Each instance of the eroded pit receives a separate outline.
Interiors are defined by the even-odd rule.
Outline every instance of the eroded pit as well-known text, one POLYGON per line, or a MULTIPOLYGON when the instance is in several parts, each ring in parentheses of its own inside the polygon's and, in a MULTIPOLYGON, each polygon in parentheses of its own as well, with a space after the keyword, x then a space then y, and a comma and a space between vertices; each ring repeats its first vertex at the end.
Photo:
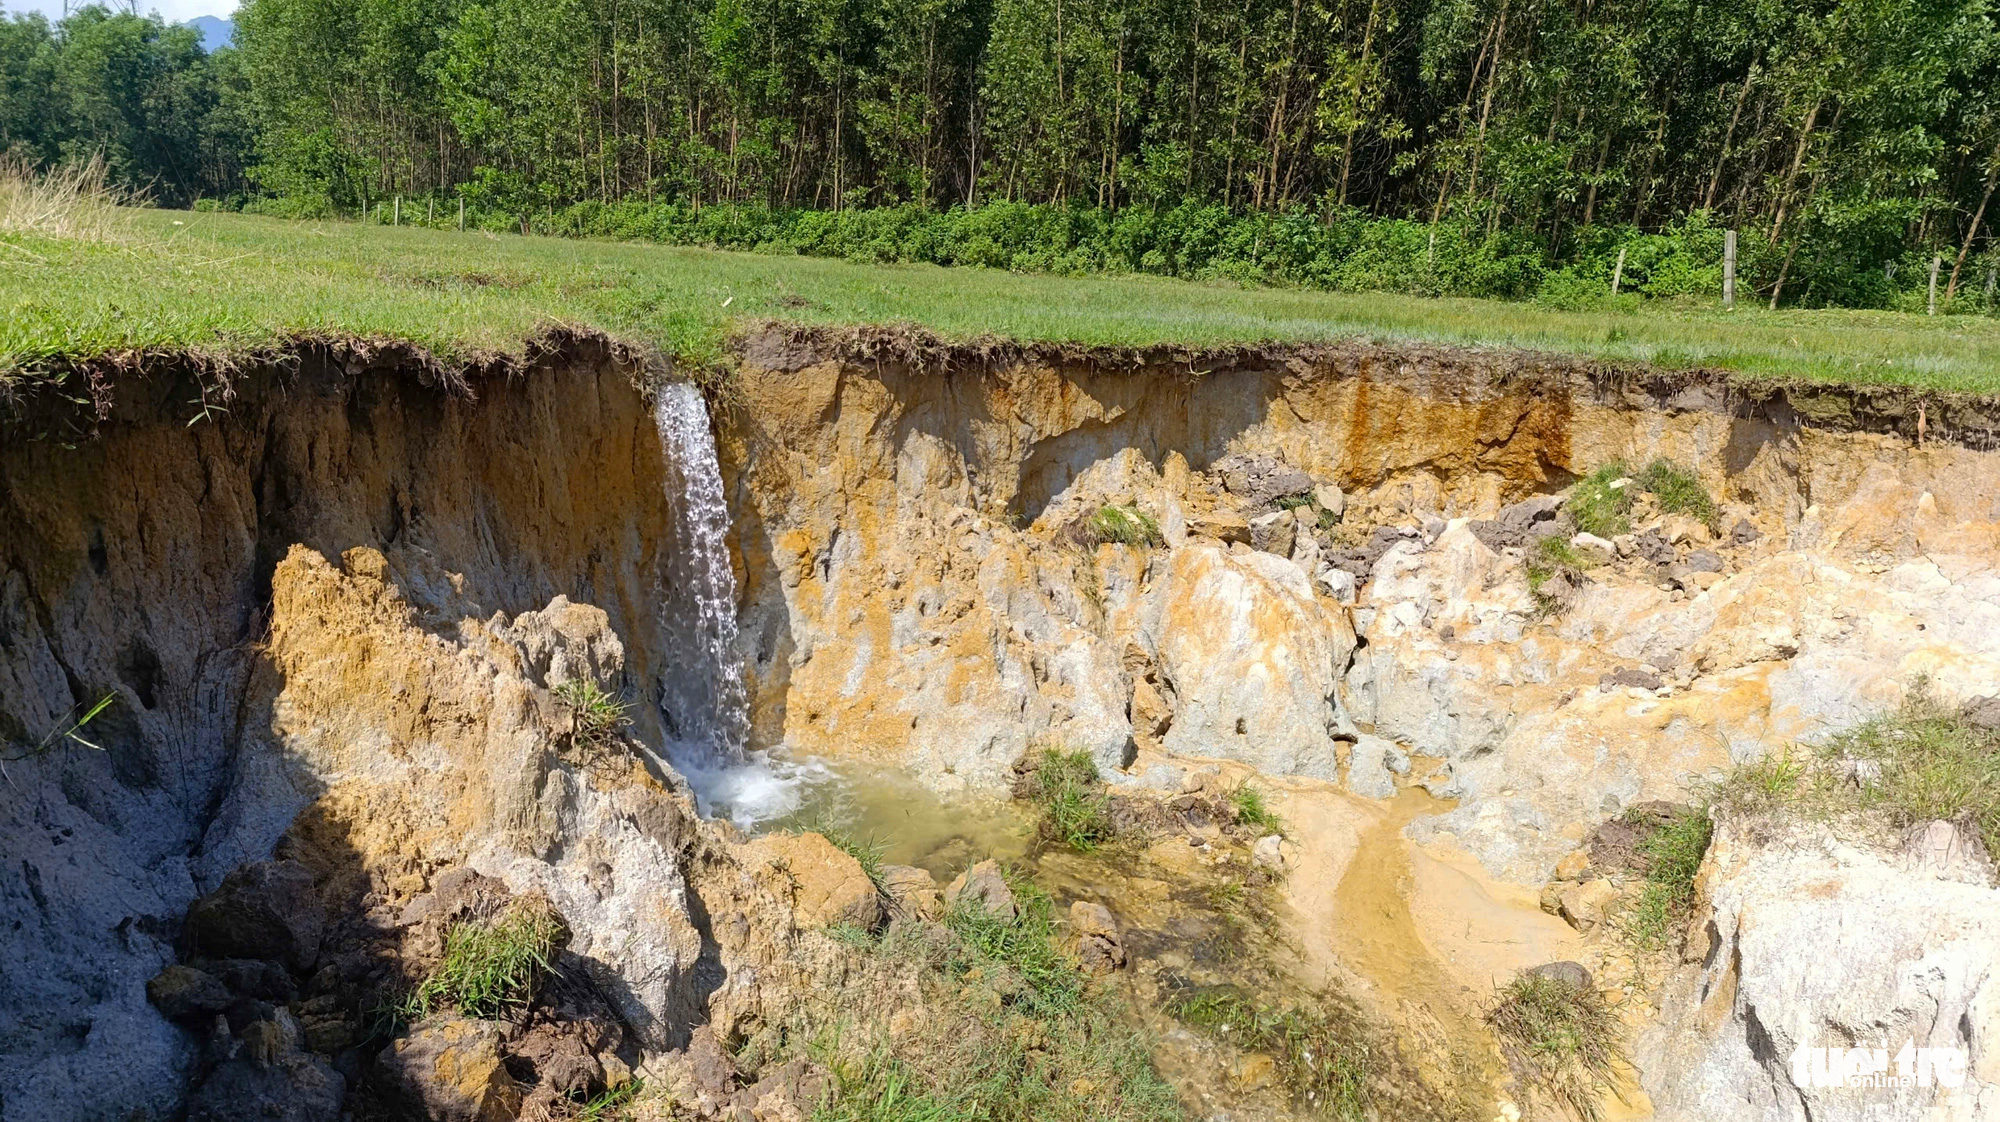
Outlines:
POLYGON ((700 395, 606 344, 570 339, 525 368, 442 378, 414 356, 322 345, 234 379, 228 415, 187 423, 198 366, 162 360, 101 393, 87 414, 51 396, 15 402, 0 459, 0 731, 8 739, 0 902, 0 1118, 212 1118, 268 1101, 298 1117, 574 1117, 589 1101, 639 1117, 800 1116, 852 1106, 1002 1056, 1016 1109, 1110 1117, 1538 1117, 1560 1108, 1488 1014, 1523 971, 1571 962, 1618 1025, 1620 1061, 1592 1099, 1611 1117, 1861 1118, 1884 1103, 1800 1080, 1794 1050, 1885 1035, 1968 1052, 1961 1084, 1904 1088, 1892 1105, 1974 1110, 2000 1093, 1986 1048, 1995 1001, 1982 966, 2000 946, 2000 895, 1963 822, 1898 846, 1803 822, 1773 830, 1720 812, 1697 886, 1640 937, 1650 831, 1702 802, 1711 782, 1924 695, 1954 712, 2000 682, 2000 457, 1979 445, 1986 405, 1609 369, 1543 357, 1360 345, 1179 355, 967 347, 771 328, 740 341, 730 375, 700 395), (468 931, 536 931, 553 923, 533 985, 490 1009, 439 985, 468 931), (1078 796, 1106 815, 1101 836, 1042 831, 1030 776, 1052 750, 1096 771, 1078 796), (1020 899, 1015 936, 961 915, 990 859, 1020 899), (979 940, 1054 956, 1032 970, 979 940))

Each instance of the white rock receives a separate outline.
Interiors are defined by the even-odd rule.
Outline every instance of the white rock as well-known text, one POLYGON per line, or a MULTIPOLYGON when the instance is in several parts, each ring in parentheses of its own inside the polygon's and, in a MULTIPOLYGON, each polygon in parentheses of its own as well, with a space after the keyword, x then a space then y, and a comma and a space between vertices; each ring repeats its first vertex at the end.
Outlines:
POLYGON ((1392 774, 1392 758, 1399 756, 1403 771, 1407 772, 1409 765, 1408 755, 1392 741, 1370 734, 1361 734, 1351 749, 1347 785, 1352 793, 1368 798, 1385 799, 1394 797, 1396 789, 1392 774))
POLYGON ((1897 854, 1850 844, 1815 828, 1764 845, 1727 821, 1720 826, 1703 875, 1711 896, 1682 955, 1692 962, 1671 979, 1663 996, 1662 1017, 1637 1041, 1636 1058, 1660 1122, 1690 1122, 1728 1118, 1844 1122, 1883 1119, 1991 1119, 2000 1105, 2000 988, 1991 966, 2000 959, 2000 893, 1983 874, 1977 884, 1925 873, 1897 854), (1817 1087, 1794 1071, 1791 1060, 1800 1048, 1884 1047, 1891 1058, 1910 1041, 1918 1048, 1963 1049, 1972 1062, 1962 1087, 1817 1087))
POLYGON ((1270 774, 1303 774, 1332 779, 1339 769, 1331 729, 1336 727, 1336 674, 1347 665, 1356 641, 1343 611, 1327 610, 1314 595, 1305 573, 1285 559, 1252 550, 1231 554, 1215 546, 1193 545, 1173 552, 1165 576, 1153 589, 1149 625, 1160 666, 1179 699, 1174 721, 1164 739, 1164 748, 1178 754, 1241 759, 1270 774))
POLYGON ((1283 851, 1283 839, 1278 835, 1273 834, 1258 838, 1252 848, 1252 861, 1254 867, 1275 870, 1282 870, 1285 863, 1283 851))

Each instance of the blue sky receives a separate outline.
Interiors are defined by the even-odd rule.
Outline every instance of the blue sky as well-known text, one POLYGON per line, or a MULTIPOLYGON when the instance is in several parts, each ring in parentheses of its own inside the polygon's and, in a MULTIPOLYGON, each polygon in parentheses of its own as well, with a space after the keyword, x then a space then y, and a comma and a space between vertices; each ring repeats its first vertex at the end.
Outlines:
MULTIPOLYGON (((204 15, 229 16, 238 5, 239 0, 140 0, 139 7, 142 11, 154 10, 169 20, 180 21, 204 15)), ((52 17, 60 17, 64 0, 0 0, 0 9, 10 14, 26 11, 40 11, 52 17)), ((82 0, 72 0, 72 7, 82 7, 82 0)))

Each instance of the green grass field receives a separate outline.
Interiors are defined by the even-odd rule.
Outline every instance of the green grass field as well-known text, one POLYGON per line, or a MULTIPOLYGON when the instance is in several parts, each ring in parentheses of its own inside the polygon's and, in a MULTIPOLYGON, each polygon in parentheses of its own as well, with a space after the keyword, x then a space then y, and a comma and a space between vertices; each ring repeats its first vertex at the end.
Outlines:
POLYGON ((1669 368, 1718 367, 1753 375, 1904 384, 1938 390, 2000 392, 2000 319, 1844 311, 1782 311, 1655 305, 1632 311, 1569 312, 1516 303, 1237 287, 1140 277, 1069 278, 581 241, 387 228, 335 222, 293 222, 229 214, 134 210, 120 212, 120 235, 109 241, 60 240, 27 233, 0 234, 0 379, 31 374, 52 359, 167 348, 237 355, 307 333, 389 337, 420 343, 448 359, 520 350, 529 337, 552 326, 590 327, 700 362, 715 359, 733 322, 771 318, 821 324, 914 323, 954 340, 989 334, 1027 341, 1123 345, 1318 341, 1347 337, 1525 348, 1643 362, 1669 368))

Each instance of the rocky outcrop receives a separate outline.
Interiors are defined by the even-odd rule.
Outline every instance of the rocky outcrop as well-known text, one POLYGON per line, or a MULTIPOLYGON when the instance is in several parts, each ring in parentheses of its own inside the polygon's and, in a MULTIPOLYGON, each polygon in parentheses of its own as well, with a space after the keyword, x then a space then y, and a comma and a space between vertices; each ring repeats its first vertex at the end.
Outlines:
POLYGON ((2000 983, 1992 969, 2000 959, 2000 897, 1989 862, 1972 855, 1938 864, 1927 851, 1900 853, 1812 826, 1758 830, 1749 823, 1723 820, 1701 874, 1703 897, 1683 946, 1684 967, 1669 982, 1662 1019, 1641 1038, 1636 1055, 1661 1122, 1735 1118, 1843 1122, 1882 1118, 1980 1119, 2000 1116, 2000 983), (1848 1077, 1883 1077, 1877 1085, 1849 1086, 1848 1077))
POLYGON ((1242 760, 1268 773, 1335 777, 1339 769, 1334 736, 1346 727, 1338 714, 1336 688, 1355 644, 1345 611, 1329 610, 1314 593, 1306 574, 1289 560, 1258 551, 1192 543, 1173 552, 1151 594, 1147 634, 1177 701, 1172 722, 1162 742, 1167 751, 1196 756, 1222 756, 1242 760))
POLYGON ((380 1055, 377 1066, 384 1084, 407 1112, 439 1122, 514 1122, 522 1109, 523 1090, 506 1069, 501 1048, 512 1026, 461 1017, 447 1017, 416 1026, 411 1033, 394 1041, 380 1055))

